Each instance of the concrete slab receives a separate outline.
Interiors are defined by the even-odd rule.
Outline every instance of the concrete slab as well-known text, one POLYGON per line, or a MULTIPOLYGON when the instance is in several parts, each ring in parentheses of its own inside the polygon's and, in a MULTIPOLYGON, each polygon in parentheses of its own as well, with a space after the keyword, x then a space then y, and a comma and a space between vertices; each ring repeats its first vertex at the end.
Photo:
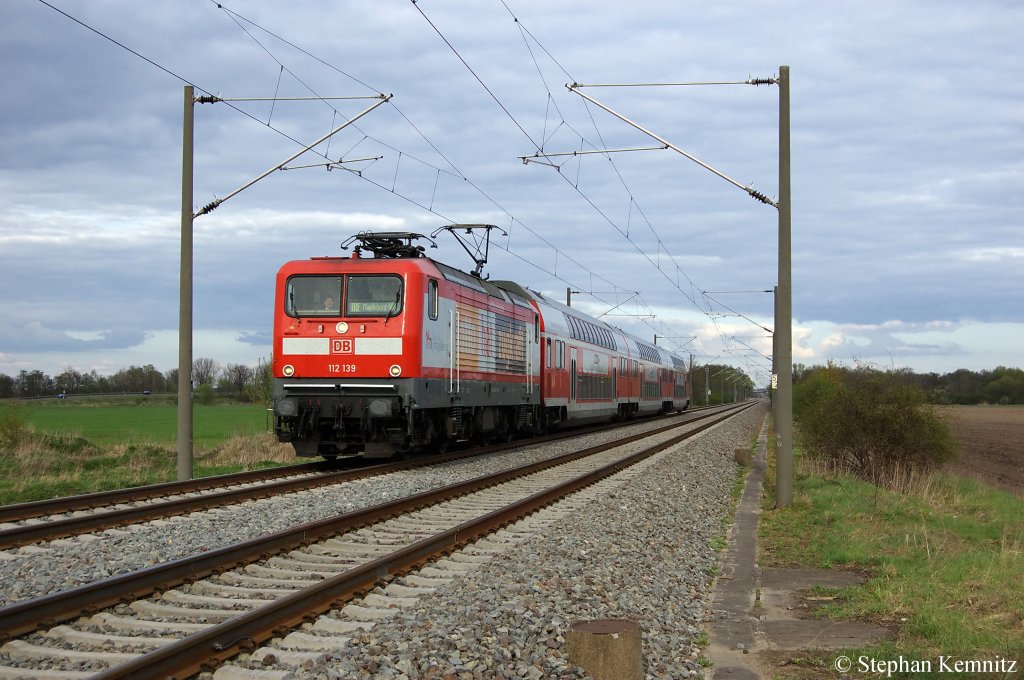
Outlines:
POLYGON ((757 565, 757 531, 767 445, 767 420, 758 439, 753 467, 744 486, 712 599, 713 619, 709 625, 709 647, 707 652, 712 665, 707 677, 741 680, 771 676, 758 661, 757 651, 812 649, 839 649, 863 646, 888 637, 890 633, 887 629, 865 622, 834 621, 812 618, 814 606, 822 600, 806 592, 815 587, 841 588, 859 584, 862 578, 855 573, 820 569, 760 569, 757 565))

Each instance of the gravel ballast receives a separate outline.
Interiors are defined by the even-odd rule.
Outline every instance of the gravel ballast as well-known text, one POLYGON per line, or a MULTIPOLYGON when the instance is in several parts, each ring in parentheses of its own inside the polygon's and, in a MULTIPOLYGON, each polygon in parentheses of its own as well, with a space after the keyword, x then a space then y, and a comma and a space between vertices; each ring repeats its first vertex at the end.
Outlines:
POLYGON ((671 450, 639 475, 533 538, 518 545, 468 575, 421 598, 417 608, 403 611, 353 638, 349 646, 293 672, 300 678, 532 678, 585 678, 587 673, 568 661, 565 639, 575 621, 612 618, 636 620, 642 624, 645 671, 648 678, 702 677, 701 627, 706 619, 719 556, 711 541, 724 535, 732 512, 731 489, 737 474, 732 452, 749 444, 760 429, 766 409, 758 407, 671 450))
POLYGON ((537 446, 530 446, 501 453, 412 470, 383 477, 370 478, 136 525, 0 552, 0 605, 48 594, 258 537, 300 524, 338 515, 435 488, 543 459, 663 425, 663 422, 641 422, 628 428, 537 446))
MULTIPOLYGON (((323 654, 320 661, 292 671, 297 678, 581 678, 587 675, 568 660, 565 639, 571 624, 582 619, 625 618, 641 622, 648 678, 691 678, 701 674, 699 641, 718 559, 710 541, 725 534, 723 520, 731 514, 730 492, 736 473, 732 450, 749 445, 763 421, 765 407, 759 406, 653 458, 633 479, 566 515, 543 532, 498 555, 482 567, 424 597, 415 606, 356 635, 345 648, 323 654)), ((0 601, 8 603, 72 587, 319 519, 617 438, 625 432, 594 435, 325 488, 0 553, 0 601)), ((664 423, 640 423, 626 429, 652 429, 664 423)))

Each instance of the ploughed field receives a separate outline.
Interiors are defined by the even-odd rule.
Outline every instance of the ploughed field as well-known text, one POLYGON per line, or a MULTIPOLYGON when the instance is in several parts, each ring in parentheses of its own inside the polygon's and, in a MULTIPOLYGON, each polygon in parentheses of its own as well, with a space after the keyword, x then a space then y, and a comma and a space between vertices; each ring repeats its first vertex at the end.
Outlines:
POLYGON ((960 458, 950 464, 949 469, 954 473, 975 478, 986 483, 1024 497, 1024 406, 937 406, 937 411, 949 424, 951 432, 960 446, 960 458))

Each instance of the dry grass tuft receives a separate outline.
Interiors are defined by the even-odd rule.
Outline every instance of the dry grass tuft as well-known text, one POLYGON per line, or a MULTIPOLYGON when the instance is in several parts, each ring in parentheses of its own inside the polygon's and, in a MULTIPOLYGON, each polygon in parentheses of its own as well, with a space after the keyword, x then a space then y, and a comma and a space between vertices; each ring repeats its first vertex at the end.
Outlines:
POLYGON ((263 433, 258 434, 242 434, 236 435, 221 445, 201 457, 204 465, 239 465, 247 467, 269 462, 282 463, 296 463, 296 457, 292 445, 279 443, 274 435, 263 433))

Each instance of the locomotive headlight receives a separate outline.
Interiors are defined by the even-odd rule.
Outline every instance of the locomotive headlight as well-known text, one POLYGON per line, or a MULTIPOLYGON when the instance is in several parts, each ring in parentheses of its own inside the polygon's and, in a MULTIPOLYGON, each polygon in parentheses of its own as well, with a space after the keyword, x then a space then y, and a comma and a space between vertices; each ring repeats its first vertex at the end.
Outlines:
POLYGON ((292 377, 295 372, 294 366, 290 365, 286 365, 282 368, 282 372, 285 377, 292 377))
POLYGON ((336 324, 336 329, 337 333, 342 334, 347 333, 349 329, 349 325, 345 322, 340 322, 336 324))
POLYGON ((396 378, 400 376, 402 372, 402 367, 396 364, 395 365, 391 365, 389 369, 389 373, 392 377, 396 378))

